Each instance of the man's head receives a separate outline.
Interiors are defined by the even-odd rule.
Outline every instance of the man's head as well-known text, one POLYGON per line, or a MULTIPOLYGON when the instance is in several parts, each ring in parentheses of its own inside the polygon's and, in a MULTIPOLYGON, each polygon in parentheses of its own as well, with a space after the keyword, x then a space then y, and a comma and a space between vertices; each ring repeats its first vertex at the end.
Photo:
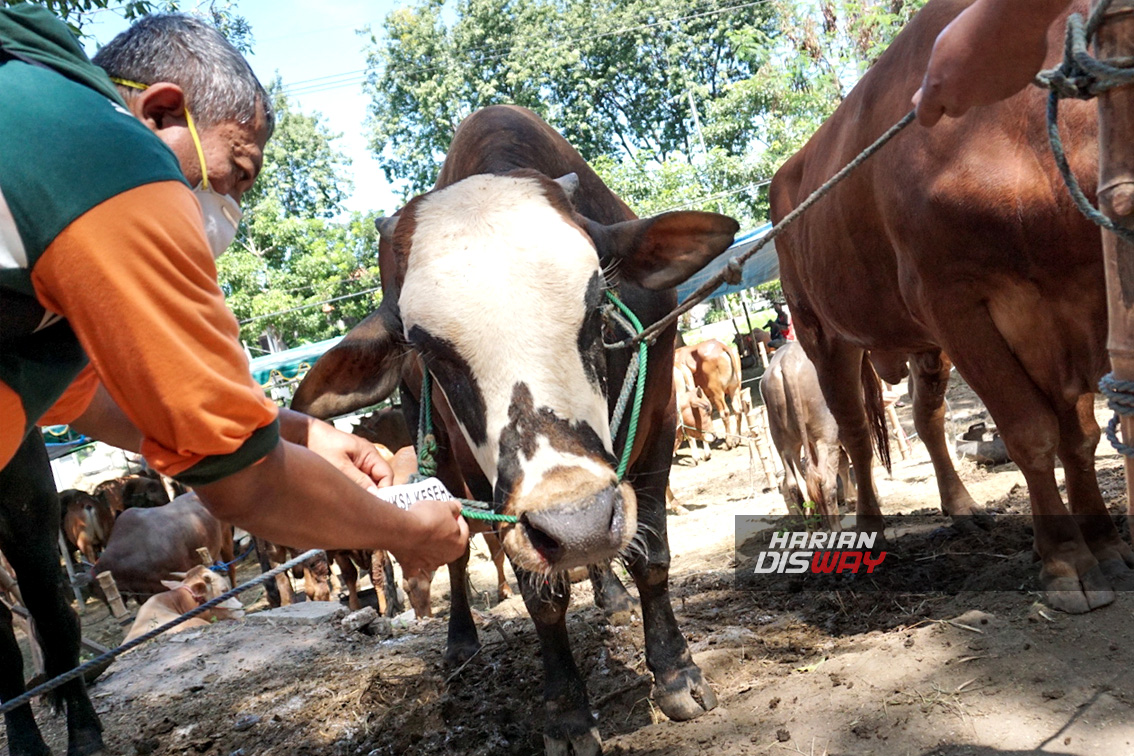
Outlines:
POLYGON ((182 14, 162 14, 146 17, 116 37, 95 55, 93 61, 114 78, 143 85, 145 89, 119 83, 119 90, 133 114, 149 126, 174 152, 190 185, 199 186, 203 181, 201 162, 189 127, 186 109, 194 120, 204 157, 209 187, 238 201, 251 186, 261 169, 264 145, 274 129, 275 121, 270 99, 244 58, 217 30, 201 20, 182 14))

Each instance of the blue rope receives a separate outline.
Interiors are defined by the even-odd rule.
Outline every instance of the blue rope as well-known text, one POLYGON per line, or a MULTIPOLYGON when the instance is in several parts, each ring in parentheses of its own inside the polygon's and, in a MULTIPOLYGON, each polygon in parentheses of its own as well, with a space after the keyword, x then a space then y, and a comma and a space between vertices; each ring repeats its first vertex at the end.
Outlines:
POLYGON ((226 563, 224 562, 217 562, 208 569, 218 573, 227 571, 229 567, 242 561, 255 549, 255 541, 252 539, 249 546, 245 552, 239 556, 235 557, 232 561, 226 563))
POLYGON ((1113 373, 1109 373, 1100 380, 1099 390, 1108 399, 1108 405, 1115 413, 1106 429, 1106 434, 1113 447, 1121 454, 1128 457, 1134 457, 1134 447, 1121 442, 1118 435, 1118 429, 1121 416, 1134 416, 1134 381, 1121 380, 1114 377, 1113 373))

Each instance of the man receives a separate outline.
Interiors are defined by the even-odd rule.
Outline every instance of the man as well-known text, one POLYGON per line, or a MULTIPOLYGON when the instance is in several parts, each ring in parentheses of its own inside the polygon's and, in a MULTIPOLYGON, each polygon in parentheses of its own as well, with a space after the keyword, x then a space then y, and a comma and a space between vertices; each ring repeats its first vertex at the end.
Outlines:
POLYGON ((214 515, 265 538, 297 547, 392 550, 408 573, 454 560, 465 548, 468 533, 455 502, 423 502, 404 512, 372 495, 391 473, 373 450, 322 422, 275 407, 252 380, 238 340, 238 330, 217 283, 214 259, 230 243, 239 219, 239 198, 254 182, 275 120, 266 94, 242 57, 215 30, 187 16, 156 16, 141 21, 102 50, 97 57, 106 72, 89 62, 67 29, 41 8, 24 4, 0 11, 0 230, 0 467, 31 441, 35 423, 71 423, 84 433, 124 448, 141 450, 154 468, 194 487, 214 515))
POLYGON ((1043 64, 1047 50, 1047 34, 1050 26, 1069 5, 1069 0, 977 0, 954 19, 937 37, 922 86, 913 98, 919 122, 925 126, 934 126, 942 116, 959 117, 972 107, 990 104, 1008 98, 1029 85, 1043 64))

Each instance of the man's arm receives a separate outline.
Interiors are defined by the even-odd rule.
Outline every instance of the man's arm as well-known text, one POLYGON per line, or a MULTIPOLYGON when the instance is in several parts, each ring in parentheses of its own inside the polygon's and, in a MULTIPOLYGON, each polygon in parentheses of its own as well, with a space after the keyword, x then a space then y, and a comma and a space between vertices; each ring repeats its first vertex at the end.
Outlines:
POLYGON ((1010 97, 1028 85, 1042 66, 1047 52, 1047 35, 1050 26, 1069 5, 1069 0, 977 0, 954 19, 937 37, 922 85, 913 98, 919 122, 932 127, 944 115, 959 117, 973 107, 990 104, 1010 97))
POLYGON ((177 182, 141 186, 108 200, 77 219, 57 237, 39 259, 32 277, 43 306, 68 318, 111 399, 144 435, 142 450, 156 470, 192 484, 218 516, 259 535, 291 545, 318 545, 325 548, 389 549, 412 564, 435 566, 458 557, 467 543, 467 528, 455 502, 424 502, 407 513, 372 496, 318 456, 285 440, 293 425, 305 426, 309 444, 322 426, 284 414, 284 441, 277 436, 277 410, 252 379, 238 340, 238 327, 216 282, 215 266, 200 224, 200 211, 190 191, 177 182))

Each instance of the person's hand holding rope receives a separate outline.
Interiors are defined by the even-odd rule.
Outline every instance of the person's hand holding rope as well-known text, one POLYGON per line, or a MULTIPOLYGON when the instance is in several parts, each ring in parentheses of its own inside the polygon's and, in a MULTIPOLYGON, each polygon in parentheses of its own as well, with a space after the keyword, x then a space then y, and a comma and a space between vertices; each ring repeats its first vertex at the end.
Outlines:
POLYGON ((1047 33, 1051 24, 1069 4, 1069 0, 977 0, 947 25, 936 40, 921 88, 912 96, 918 120, 923 126, 934 126, 942 116, 959 117, 973 107, 991 104, 1010 97, 1028 85, 1042 66, 1047 52, 1047 33))

